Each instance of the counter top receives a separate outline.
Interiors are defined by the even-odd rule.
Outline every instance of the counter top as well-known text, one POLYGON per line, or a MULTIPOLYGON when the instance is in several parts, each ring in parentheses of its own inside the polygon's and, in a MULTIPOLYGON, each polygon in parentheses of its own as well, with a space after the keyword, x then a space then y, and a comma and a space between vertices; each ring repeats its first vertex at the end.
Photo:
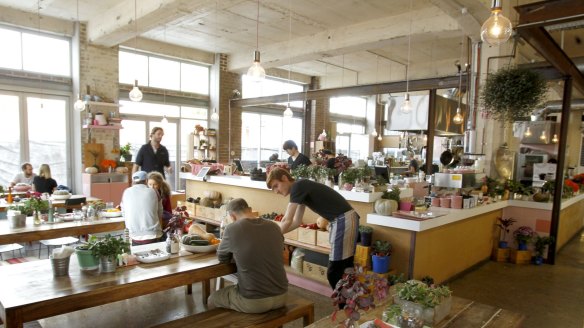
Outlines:
MULTIPOLYGON (((486 213, 502 209, 506 207, 518 207, 552 211, 552 203, 540 203, 531 201, 509 200, 507 201, 501 201, 468 209, 456 209, 436 207, 430 207, 429 211, 435 215, 439 215, 438 217, 421 221, 412 219, 407 219, 390 216, 385 216, 371 213, 367 215, 367 223, 382 226, 412 231, 419 232, 432 229, 438 227, 486 213)), ((572 205, 584 199, 584 194, 580 194, 563 201, 561 208, 563 209, 572 205)))

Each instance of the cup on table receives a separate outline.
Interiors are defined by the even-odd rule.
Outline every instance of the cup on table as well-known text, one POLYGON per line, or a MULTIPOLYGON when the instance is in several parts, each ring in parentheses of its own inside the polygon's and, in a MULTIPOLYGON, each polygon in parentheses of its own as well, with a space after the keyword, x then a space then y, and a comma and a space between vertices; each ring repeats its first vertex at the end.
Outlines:
POLYGON ((451 198, 449 197, 444 197, 440 198, 440 207, 446 208, 450 208, 451 204, 451 198))
POLYGON ((441 207, 440 206, 440 198, 438 197, 432 197, 431 200, 431 206, 441 207))
POLYGON ((107 202, 105 203, 106 205, 106 209, 113 209, 114 207, 114 203, 112 202, 107 202))
POLYGON ((457 209, 462 209, 463 205, 463 196, 452 196, 451 205, 452 208, 457 209))

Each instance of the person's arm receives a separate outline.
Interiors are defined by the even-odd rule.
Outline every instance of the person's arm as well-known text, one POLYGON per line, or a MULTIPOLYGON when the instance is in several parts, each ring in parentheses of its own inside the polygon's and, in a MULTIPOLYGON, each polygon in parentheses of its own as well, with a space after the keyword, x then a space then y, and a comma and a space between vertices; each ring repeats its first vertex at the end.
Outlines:
POLYGON ((139 169, 140 167, 136 164, 134 162, 132 169, 132 173, 136 173, 139 169))
POLYGON ((279 224, 283 234, 284 234, 297 228, 302 224, 302 221, 305 210, 305 205, 294 203, 289 203, 285 214, 282 220, 279 224))
POLYGON ((135 161, 132 168, 132 173, 134 173, 140 170, 141 167, 143 162, 143 158, 144 146, 142 146, 136 155, 135 161))
POLYGON ((227 226, 224 233, 223 234, 221 242, 217 250, 217 257, 220 263, 230 263, 233 256, 233 254, 230 250, 230 249, 229 226, 227 226))

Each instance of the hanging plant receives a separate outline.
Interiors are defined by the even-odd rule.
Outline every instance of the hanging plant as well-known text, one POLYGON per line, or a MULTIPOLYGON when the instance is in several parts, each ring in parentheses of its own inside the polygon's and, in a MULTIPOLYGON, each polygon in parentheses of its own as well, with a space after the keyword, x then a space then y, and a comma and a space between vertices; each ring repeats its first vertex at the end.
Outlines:
POLYGON ((523 120, 539 105, 543 102, 547 89, 546 82, 542 75, 534 71, 527 69, 514 67, 502 69, 488 76, 481 95, 485 111, 487 115, 498 121, 511 123, 517 121, 523 120))

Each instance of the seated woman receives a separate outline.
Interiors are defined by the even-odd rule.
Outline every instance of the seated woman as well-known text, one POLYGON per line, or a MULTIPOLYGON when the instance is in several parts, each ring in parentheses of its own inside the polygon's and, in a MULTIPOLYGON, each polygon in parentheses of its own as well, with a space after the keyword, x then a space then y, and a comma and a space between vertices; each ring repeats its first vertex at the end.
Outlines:
POLYGON ((148 174, 148 187, 152 188, 157 192, 158 198, 161 204, 163 209, 162 220, 162 228, 165 228, 172 215, 171 200, 170 201, 171 193, 170 186, 165 180, 163 176, 159 172, 153 171, 148 174))
POLYGON ((51 172, 50 168, 48 164, 42 164, 39 169, 39 175, 34 177, 32 186, 32 190, 36 192, 43 193, 47 193, 52 194, 54 190, 55 190, 57 186, 57 182, 53 179, 52 180, 51 172))

